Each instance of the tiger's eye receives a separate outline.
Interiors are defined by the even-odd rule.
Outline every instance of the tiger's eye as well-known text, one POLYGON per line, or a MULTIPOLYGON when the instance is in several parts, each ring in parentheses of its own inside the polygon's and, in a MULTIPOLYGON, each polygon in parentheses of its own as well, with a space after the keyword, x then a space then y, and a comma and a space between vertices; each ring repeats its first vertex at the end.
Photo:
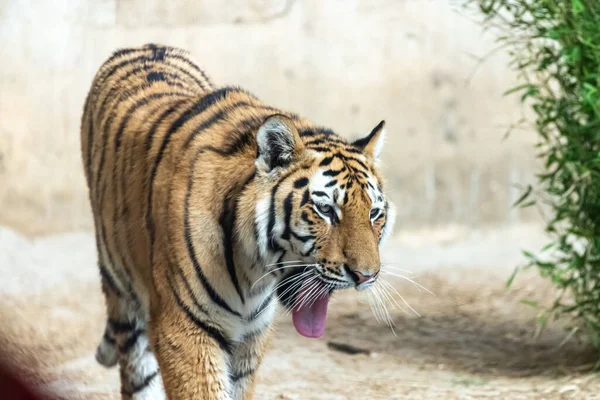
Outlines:
POLYGON ((328 215, 332 212, 332 208, 330 205, 324 204, 317 204, 317 207, 319 211, 323 214, 328 215))
POLYGON ((373 208, 370 212, 370 218, 373 219, 377 217, 380 211, 380 209, 378 208, 373 208))

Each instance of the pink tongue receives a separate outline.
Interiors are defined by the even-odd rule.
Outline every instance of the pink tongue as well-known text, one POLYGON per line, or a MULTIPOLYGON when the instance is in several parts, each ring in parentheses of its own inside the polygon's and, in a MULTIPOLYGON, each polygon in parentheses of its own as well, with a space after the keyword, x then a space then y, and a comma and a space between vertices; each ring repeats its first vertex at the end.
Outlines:
MULTIPOLYGON (((324 335, 326 321, 327 309, 329 298, 329 293, 326 293, 313 302, 310 299, 298 309, 298 305, 294 308, 292 316, 294 325, 298 333, 309 338, 318 338, 324 335)), ((305 297, 310 295, 309 291, 314 287, 310 284, 306 289, 302 289, 298 295, 298 302, 301 304, 305 297)))

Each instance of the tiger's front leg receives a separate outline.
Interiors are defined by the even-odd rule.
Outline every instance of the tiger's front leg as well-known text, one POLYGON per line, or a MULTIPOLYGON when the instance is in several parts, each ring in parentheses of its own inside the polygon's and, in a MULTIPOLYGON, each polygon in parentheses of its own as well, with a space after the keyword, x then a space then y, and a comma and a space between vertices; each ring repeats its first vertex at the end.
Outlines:
POLYGON ((229 376, 229 358, 233 350, 233 344, 221 334, 219 328, 203 318, 202 313, 175 290, 161 298, 160 306, 152 309, 149 324, 151 341, 158 362, 166 396, 170 400, 204 399, 231 400, 231 386, 229 376))
POLYGON ((248 334, 236 347, 230 359, 230 373, 232 388, 232 398, 235 400, 252 400, 256 381, 256 374, 261 362, 267 347, 271 329, 267 328, 261 332, 248 334))
POLYGON ((179 312, 165 312, 154 322, 151 330, 154 344, 156 357, 160 368, 164 389, 168 399, 172 400, 199 399, 231 400, 229 379, 227 354, 212 337, 192 324, 187 317, 179 312))

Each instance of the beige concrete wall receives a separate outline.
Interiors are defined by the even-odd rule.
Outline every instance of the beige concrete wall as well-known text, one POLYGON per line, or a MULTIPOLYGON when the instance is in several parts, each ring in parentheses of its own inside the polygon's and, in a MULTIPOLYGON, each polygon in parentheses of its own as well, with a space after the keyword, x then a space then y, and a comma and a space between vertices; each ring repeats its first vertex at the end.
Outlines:
POLYGON ((367 131, 384 118, 389 124, 389 142, 384 153, 385 172, 399 210, 399 227, 454 223, 475 225, 506 224, 532 217, 510 208, 510 204, 519 194, 510 183, 530 181, 535 164, 532 145, 535 135, 522 130, 503 140, 508 125, 520 117, 521 109, 516 98, 504 98, 502 94, 515 80, 506 66, 507 58, 499 52, 478 67, 477 58, 494 49, 493 35, 482 35, 482 28, 457 12, 457 0, 226 0, 188 0, 172 2, 157 0, 0 0, 0 204, 0 222, 32 234, 92 227, 79 155, 79 120, 85 96, 94 73, 104 59, 118 47, 156 42, 188 48, 217 83, 242 85, 273 105, 294 110, 351 138, 367 131))

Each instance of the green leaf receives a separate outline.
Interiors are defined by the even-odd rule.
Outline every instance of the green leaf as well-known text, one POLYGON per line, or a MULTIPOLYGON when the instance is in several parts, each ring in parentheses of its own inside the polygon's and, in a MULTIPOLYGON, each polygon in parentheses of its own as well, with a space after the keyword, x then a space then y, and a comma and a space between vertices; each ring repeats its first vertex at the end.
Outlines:
POLYGON ((533 86, 530 84, 523 84, 514 87, 508 90, 503 93, 503 96, 506 96, 522 90, 531 87, 529 86, 533 86))
POLYGON ((512 207, 516 207, 529 197, 529 196, 532 192, 533 188, 532 185, 528 185, 524 193, 513 203, 512 207))
POLYGON ((572 12, 574 16, 577 16, 585 11, 585 8, 581 0, 572 0, 572 12))
POLYGON ((538 302, 536 301, 523 299, 523 300, 520 301, 520 303, 531 307, 537 308, 538 306, 538 302))
POLYGON ((516 267, 513 272, 510 276, 506 283, 506 289, 510 288, 516 276, 519 271, 519 267, 516 267))

